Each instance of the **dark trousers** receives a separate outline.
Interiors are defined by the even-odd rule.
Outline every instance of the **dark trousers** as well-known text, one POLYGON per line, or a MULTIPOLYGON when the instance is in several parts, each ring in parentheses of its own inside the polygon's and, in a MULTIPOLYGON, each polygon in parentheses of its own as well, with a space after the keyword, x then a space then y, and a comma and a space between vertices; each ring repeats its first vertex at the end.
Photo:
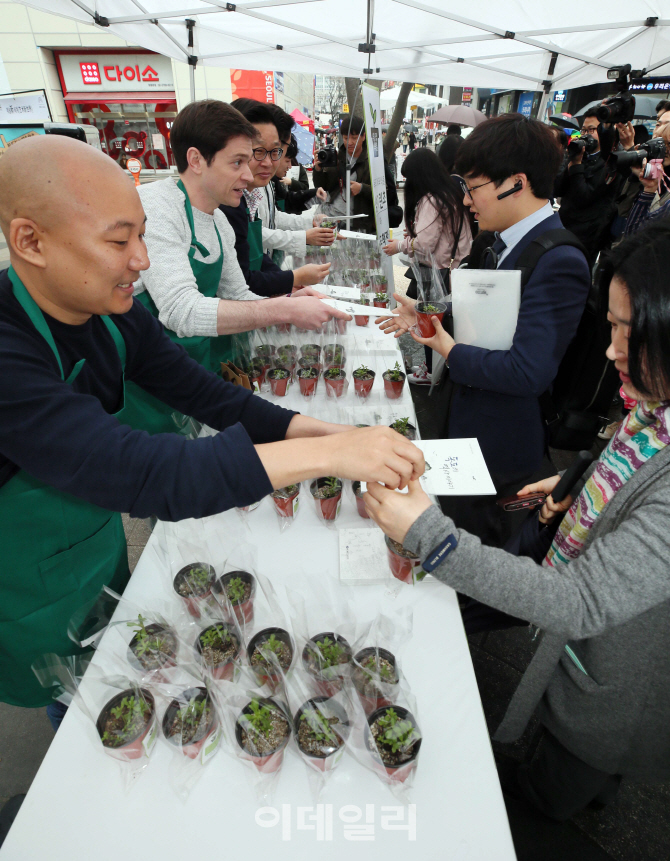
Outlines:
POLYGON ((563 821, 569 819, 592 802, 604 806, 615 799, 621 780, 621 775, 612 775, 592 767, 568 751, 546 728, 531 762, 520 766, 517 772, 517 780, 522 794, 530 803, 552 819, 563 821))

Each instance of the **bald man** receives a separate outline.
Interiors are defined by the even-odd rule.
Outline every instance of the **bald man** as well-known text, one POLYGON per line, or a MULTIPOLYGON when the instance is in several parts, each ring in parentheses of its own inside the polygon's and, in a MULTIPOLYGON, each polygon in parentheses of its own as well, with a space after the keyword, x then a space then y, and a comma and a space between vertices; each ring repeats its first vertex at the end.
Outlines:
POLYGON ((402 436, 383 428, 356 429, 320 422, 270 404, 242 388, 229 385, 196 362, 168 338, 159 322, 133 297, 132 282, 150 266, 143 240, 145 216, 133 182, 109 157, 78 141, 52 136, 31 138, 13 146, 0 161, 0 223, 10 250, 11 268, 0 274, 0 519, 3 529, 2 564, 0 568, 0 701, 33 708, 50 703, 51 693, 38 685, 30 665, 43 653, 70 654, 75 650, 66 630, 72 617, 82 618, 105 584, 121 592, 129 576, 121 512, 170 520, 211 515, 234 506, 248 505, 281 486, 324 475, 383 482, 395 488, 423 470, 422 454, 402 436), (149 435, 124 423, 124 383, 129 380, 174 408, 221 431, 217 436, 190 441, 173 434, 149 435))

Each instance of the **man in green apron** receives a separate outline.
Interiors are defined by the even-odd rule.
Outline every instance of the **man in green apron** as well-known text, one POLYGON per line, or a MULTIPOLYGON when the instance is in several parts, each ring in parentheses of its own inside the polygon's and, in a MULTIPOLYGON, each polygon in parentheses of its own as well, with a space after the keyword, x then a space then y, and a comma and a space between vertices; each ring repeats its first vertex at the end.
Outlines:
POLYGON ((356 429, 328 424, 281 409, 207 371, 170 340, 154 317, 133 296, 132 281, 150 265, 143 239, 145 215, 132 181, 110 158, 92 147, 61 136, 32 137, 13 146, 0 160, 0 224, 10 250, 11 269, 0 273, 0 520, 4 528, 0 564, 0 701, 31 708, 48 704, 52 695, 39 685, 30 667, 43 655, 77 653, 67 629, 73 619, 83 618, 105 585, 121 593, 129 576, 121 512, 170 520, 206 516, 260 499, 274 488, 326 474, 399 484, 424 467, 420 452, 400 435, 380 428, 356 429), (215 436, 196 440, 134 430, 126 423, 125 380, 221 432, 215 436))

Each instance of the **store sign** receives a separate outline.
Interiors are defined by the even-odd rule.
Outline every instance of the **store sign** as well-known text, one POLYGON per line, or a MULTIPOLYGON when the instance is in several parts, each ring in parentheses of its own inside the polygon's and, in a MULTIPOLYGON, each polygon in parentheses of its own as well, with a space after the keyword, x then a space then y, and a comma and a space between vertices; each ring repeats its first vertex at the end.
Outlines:
POLYGON ((463 87, 462 98, 462 105, 471 105, 473 96, 473 87, 463 87))
POLYGON ((635 92, 652 94, 655 93, 667 93, 670 89, 670 77, 655 77, 651 78, 631 79, 630 91, 635 92))
POLYGON ((170 58, 155 54, 93 54, 81 55, 60 53, 59 59, 67 92, 84 92, 88 90, 96 92, 165 90, 174 90, 174 80, 170 58))
POLYGON ((531 117, 535 93, 533 92, 525 92, 520 95, 518 105, 518 112, 527 118, 531 117))
POLYGON ((553 98, 553 102, 564 102, 566 99, 566 90, 555 91, 553 98))
POLYGON ((36 92, 37 93, 4 96, 0 97, 0 126, 9 125, 21 125, 51 121, 51 117, 44 91, 36 92))
POLYGON ((231 68, 231 82, 233 99, 244 97, 253 99, 265 103, 274 103, 274 88, 275 80, 273 71, 238 70, 231 68))

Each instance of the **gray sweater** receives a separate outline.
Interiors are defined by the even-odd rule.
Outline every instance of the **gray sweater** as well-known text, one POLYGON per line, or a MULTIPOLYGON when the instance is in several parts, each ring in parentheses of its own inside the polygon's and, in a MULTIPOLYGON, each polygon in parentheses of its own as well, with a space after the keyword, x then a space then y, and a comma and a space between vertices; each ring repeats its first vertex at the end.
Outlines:
POLYGON ((494 738, 507 743, 519 737, 538 706, 540 720, 569 751, 590 765, 611 774, 620 774, 646 781, 670 778, 670 462, 670 445, 648 460, 614 496, 592 526, 581 555, 567 566, 543 567, 526 557, 515 557, 499 549, 483 546, 477 538, 457 528, 433 506, 417 519, 407 534, 403 545, 424 559, 452 532, 459 544, 432 573, 437 579, 480 601, 535 624, 544 631, 542 642, 524 675, 494 738), (568 643, 587 673, 580 670, 564 649, 568 643))

